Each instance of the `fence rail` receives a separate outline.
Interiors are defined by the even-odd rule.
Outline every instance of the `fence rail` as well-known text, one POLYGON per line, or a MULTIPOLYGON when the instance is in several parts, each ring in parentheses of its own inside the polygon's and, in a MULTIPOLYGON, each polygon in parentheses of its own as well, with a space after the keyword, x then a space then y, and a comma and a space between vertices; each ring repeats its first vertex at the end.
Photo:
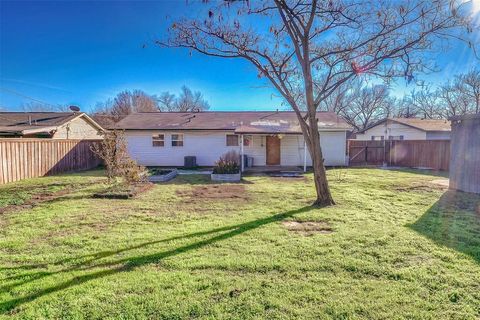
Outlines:
POLYGON ((3 184, 24 179, 75 171, 86 170, 96 167, 101 163, 100 159, 91 151, 91 146, 99 142, 99 140, 60 140, 38 139, 14 139, 6 138, 0 140, 0 184, 3 184))
POLYGON ((348 143, 349 151, 350 165, 379 165, 386 164, 390 166, 411 167, 420 167, 431 168, 437 170, 449 170, 450 148, 450 140, 419 140, 371 141, 349 140, 348 143))

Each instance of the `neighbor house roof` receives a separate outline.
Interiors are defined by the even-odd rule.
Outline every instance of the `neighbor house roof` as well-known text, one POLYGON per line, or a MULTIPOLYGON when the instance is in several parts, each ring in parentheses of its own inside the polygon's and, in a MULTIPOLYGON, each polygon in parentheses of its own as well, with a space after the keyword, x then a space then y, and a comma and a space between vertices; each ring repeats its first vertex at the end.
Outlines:
POLYGON ((432 119, 410 118, 390 118, 386 119, 383 119, 377 122, 363 130, 358 133, 362 133, 368 130, 385 122, 386 121, 395 122, 427 132, 442 131, 451 131, 451 122, 447 120, 443 119, 432 119))
MULTIPOLYGON (((296 114, 292 111, 283 111, 279 112, 271 111, 265 111, 259 112, 253 111, 251 112, 196 112, 192 113, 172 112, 140 113, 128 115, 124 119, 117 123, 116 128, 127 130, 230 130, 239 133, 292 133, 297 134, 301 132, 296 114)), ((351 128, 344 120, 332 112, 317 112, 319 130, 350 130, 351 128)))
POLYGON ((0 112, 0 133, 16 135, 23 135, 43 133, 49 134, 60 126, 64 125, 73 120, 80 117, 84 118, 99 130, 103 130, 104 129, 83 112, 0 112))

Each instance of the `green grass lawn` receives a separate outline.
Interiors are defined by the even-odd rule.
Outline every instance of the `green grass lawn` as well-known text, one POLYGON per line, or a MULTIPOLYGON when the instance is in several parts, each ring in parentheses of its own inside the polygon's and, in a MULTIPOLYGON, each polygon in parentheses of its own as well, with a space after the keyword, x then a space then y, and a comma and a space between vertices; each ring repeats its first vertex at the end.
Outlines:
POLYGON ((283 319, 354 319, 478 319, 480 315, 480 196, 449 192, 432 181, 444 178, 411 171, 391 171, 375 169, 340 169, 327 171, 337 206, 322 208, 310 208, 314 193, 311 174, 304 179, 287 179, 258 176, 247 177, 240 184, 214 184, 201 176, 181 176, 167 184, 160 184, 136 199, 124 200, 92 199, 91 195, 107 187, 100 171, 22 181, 0 187, 0 208, 10 206, 0 217, 0 318, 52 319, 189 319, 193 318, 248 319, 254 318, 283 319), (33 207, 21 206, 43 193, 59 192, 64 191, 33 207))

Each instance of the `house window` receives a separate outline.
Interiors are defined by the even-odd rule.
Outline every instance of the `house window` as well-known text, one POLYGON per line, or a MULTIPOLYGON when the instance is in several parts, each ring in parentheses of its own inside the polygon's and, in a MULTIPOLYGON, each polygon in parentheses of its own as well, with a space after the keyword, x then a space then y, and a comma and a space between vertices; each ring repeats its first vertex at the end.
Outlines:
POLYGON ((381 136, 371 136, 371 139, 372 141, 379 140, 383 141, 384 140, 384 136, 383 135, 381 136))
POLYGON ((249 147, 247 146, 252 146, 253 144, 253 137, 250 135, 245 135, 243 138, 243 145, 249 147))
POLYGON ((153 135, 152 138, 152 146, 155 147, 164 147, 165 139, 165 135, 163 134, 159 134, 157 135, 153 135))
POLYGON ((183 134, 172 134, 171 137, 171 145, 174 147, 180 147, 184 145, 183 138, 183 134))
POLYGON ((239 144, 239 142, 238 135, 234 135, 228 134, 226 136, 226 145, 229 146, 238 146, 239 144))

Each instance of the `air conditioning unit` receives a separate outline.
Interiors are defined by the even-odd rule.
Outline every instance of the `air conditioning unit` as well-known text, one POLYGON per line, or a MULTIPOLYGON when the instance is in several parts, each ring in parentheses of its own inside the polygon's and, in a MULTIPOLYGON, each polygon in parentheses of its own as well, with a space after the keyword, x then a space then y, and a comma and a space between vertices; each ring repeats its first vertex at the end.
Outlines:
POLYGON ((196 158, 196 156, 185 156, 184 159, 184 167, 187 168, 193 168, 197 167, 196 158))

